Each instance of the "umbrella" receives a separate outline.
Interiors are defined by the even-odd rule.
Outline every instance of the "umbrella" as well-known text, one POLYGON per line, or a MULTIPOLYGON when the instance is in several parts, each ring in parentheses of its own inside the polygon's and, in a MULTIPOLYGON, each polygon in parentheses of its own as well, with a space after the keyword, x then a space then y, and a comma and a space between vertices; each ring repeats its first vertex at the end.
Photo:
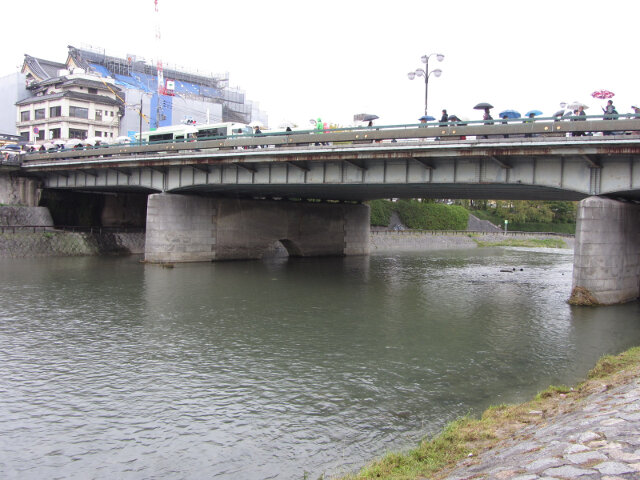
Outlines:
POLYGON ((472 108, 481 110, 494 108, 491 104, 484 102, 480 102, 482 103, 478 103, 475 107, 472 108))
POLYGON ((292 122, 286 121, 278 125, 279 128, 296 128, 297 126, 298 125, 292 122))
POLYGON ((363 114, 361 120, 359 121, 366 122, 372 121, 380 118, 379 117, 379 116, 372 114, 363 114))
POLYGON ((561 117, 565 114, 564 109, 561 109, 553 114, 553 117, 561 117))
POLYGON ((127 136, 119 136, 115 139, 115 143, 118 144, 127 144, 131 143, 131 138, 127 136))
POLYGON ((89 137, 85 140, 86 144, 91 145, 93 146, 104 142, 104 138, 102 137, 89 137))
POLYGON ((538 110, 530 110, 524 115, 527 117, 532 116, 530 115, 537 116, 542 115, 543 112, 542 112, 538 110))
POLYGON ((573 102, 567 104, 566 107, 568 109, 573 110, 577 109, 581 106, 585 109, 590 108, 585 104, 577 101, 573 101, 573 102))
POLYGON ((435 117, 426 115, 424 115, 419 118, 420 121, 434 121, 435 119, 435 117))
POLYGON ((499 117, 502 118, 509 118, 507 119, 516 118, 520 118, 521 114, 517 111, 509 109, 503 111, 499 113, 499 117))
MULTIPOLYGON (((461 122, 469 120, 465 118, 462 119, 456 115, 449 115, 448 119, 450 123, 451 122, 461 122)), ((458 123, 458 125, 462 126, 466 125, 466 123, 458 123)))
POLYGON ((598 90, 593 92, 591 95, 593 98, 604 99, 608 99, 612 98, 615 94, 612 92, 607 90, 601 89, 603 90, 598 90))
POLYGON ((15 150, 20 150, 21 148, 21 146, 17 144, 6 144, 1 148, 15 150))
POLYGON ((66 142, 65 143, 65 148, 73 148, 80 145, 83 145, 83 140, 79 139, 71 139, 66 142))

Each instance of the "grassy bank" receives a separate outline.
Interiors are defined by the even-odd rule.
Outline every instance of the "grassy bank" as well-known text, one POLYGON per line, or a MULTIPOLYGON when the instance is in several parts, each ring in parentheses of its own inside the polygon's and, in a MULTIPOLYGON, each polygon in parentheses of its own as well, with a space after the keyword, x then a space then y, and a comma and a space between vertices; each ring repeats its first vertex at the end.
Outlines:
POLYGON ((624 384, 640 374, 640 347, 635 347, 619 355, 603 357, 589 373, 587 380, 572 388, 561 386, 552 386, 540 393, 531 401, 518 405, 501 405, 488 408, 480 418, 464 417, 451 423, 436 437, 423 440, 415 449, 402 453, 390 453, 362 469, 359 473, 343 477, 343 480, 385 479, 390 480, 412 480, 427 476, 433 479, 443 478, 448 470, 454 467, 456 463, 466 457, 476 455, 485 449, 493 447, 503 440, 508 438, 525 426, 549 421, 554 415, 575 410, 582 399, 593 393, 624 384))

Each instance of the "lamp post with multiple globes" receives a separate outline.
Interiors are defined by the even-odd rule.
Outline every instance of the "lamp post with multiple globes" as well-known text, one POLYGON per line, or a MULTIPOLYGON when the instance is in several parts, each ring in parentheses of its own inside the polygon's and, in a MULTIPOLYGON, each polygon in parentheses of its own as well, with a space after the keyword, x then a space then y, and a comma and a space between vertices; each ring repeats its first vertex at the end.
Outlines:
POLYGON ((413 80, 416 76, 420 77, 424 77, 425 81, 425 107, 424 112, 425 116, 427 115, 428 103, 428 86, 429 78, 432 74, 438 77, 442 74, 442 70, 436 69, 429 71, 429 58, 436 55, 436 59, 440 62, 444 59, 444 55, 439 53, 434 53, 427 55, 422 55, 421 60, 425 65, 425 69, 419 68, 412 72, 408 72, 408 79, 413 80))

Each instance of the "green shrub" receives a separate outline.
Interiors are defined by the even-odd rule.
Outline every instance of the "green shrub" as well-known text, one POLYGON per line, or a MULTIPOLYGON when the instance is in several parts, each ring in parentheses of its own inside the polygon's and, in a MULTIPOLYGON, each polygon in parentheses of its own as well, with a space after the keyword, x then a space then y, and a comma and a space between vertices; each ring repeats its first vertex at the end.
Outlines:
POLYGON ((373 226, 381 226, 385 227, 389 226, 394 203, 388 200, 373 200, 368 202, 370 207, 371 217, 370 224, 373 226))
POLYGON ((435 230, 466 230, 468 222, 469 213, 464 207, 457 205, 448 205, 440 203, 432 203, 420 202, 416 200, 400 200, 394 204, 403 224, 412 229, 435 230))

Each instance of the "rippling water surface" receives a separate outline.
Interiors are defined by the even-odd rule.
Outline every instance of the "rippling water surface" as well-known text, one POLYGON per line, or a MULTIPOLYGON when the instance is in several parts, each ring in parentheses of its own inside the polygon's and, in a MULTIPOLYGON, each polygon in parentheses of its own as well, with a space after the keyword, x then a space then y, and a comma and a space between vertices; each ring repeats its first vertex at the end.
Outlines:
POLYGON ((599 356, 640 344, 640 303, 598 309, 567 306, 571 283, 572 255, 569 251, 511 249, 477 249, 363 257, 181 265, 171 269, 138 263, 138 258, 73 258, 0 261, 0 478, 237 479, 300 478, 351 471, 384 452, 414 445, 424 434, 433 433, 455 417, 498 403, 523 401, 550 384, 571 384, 583 378, 599 356))

